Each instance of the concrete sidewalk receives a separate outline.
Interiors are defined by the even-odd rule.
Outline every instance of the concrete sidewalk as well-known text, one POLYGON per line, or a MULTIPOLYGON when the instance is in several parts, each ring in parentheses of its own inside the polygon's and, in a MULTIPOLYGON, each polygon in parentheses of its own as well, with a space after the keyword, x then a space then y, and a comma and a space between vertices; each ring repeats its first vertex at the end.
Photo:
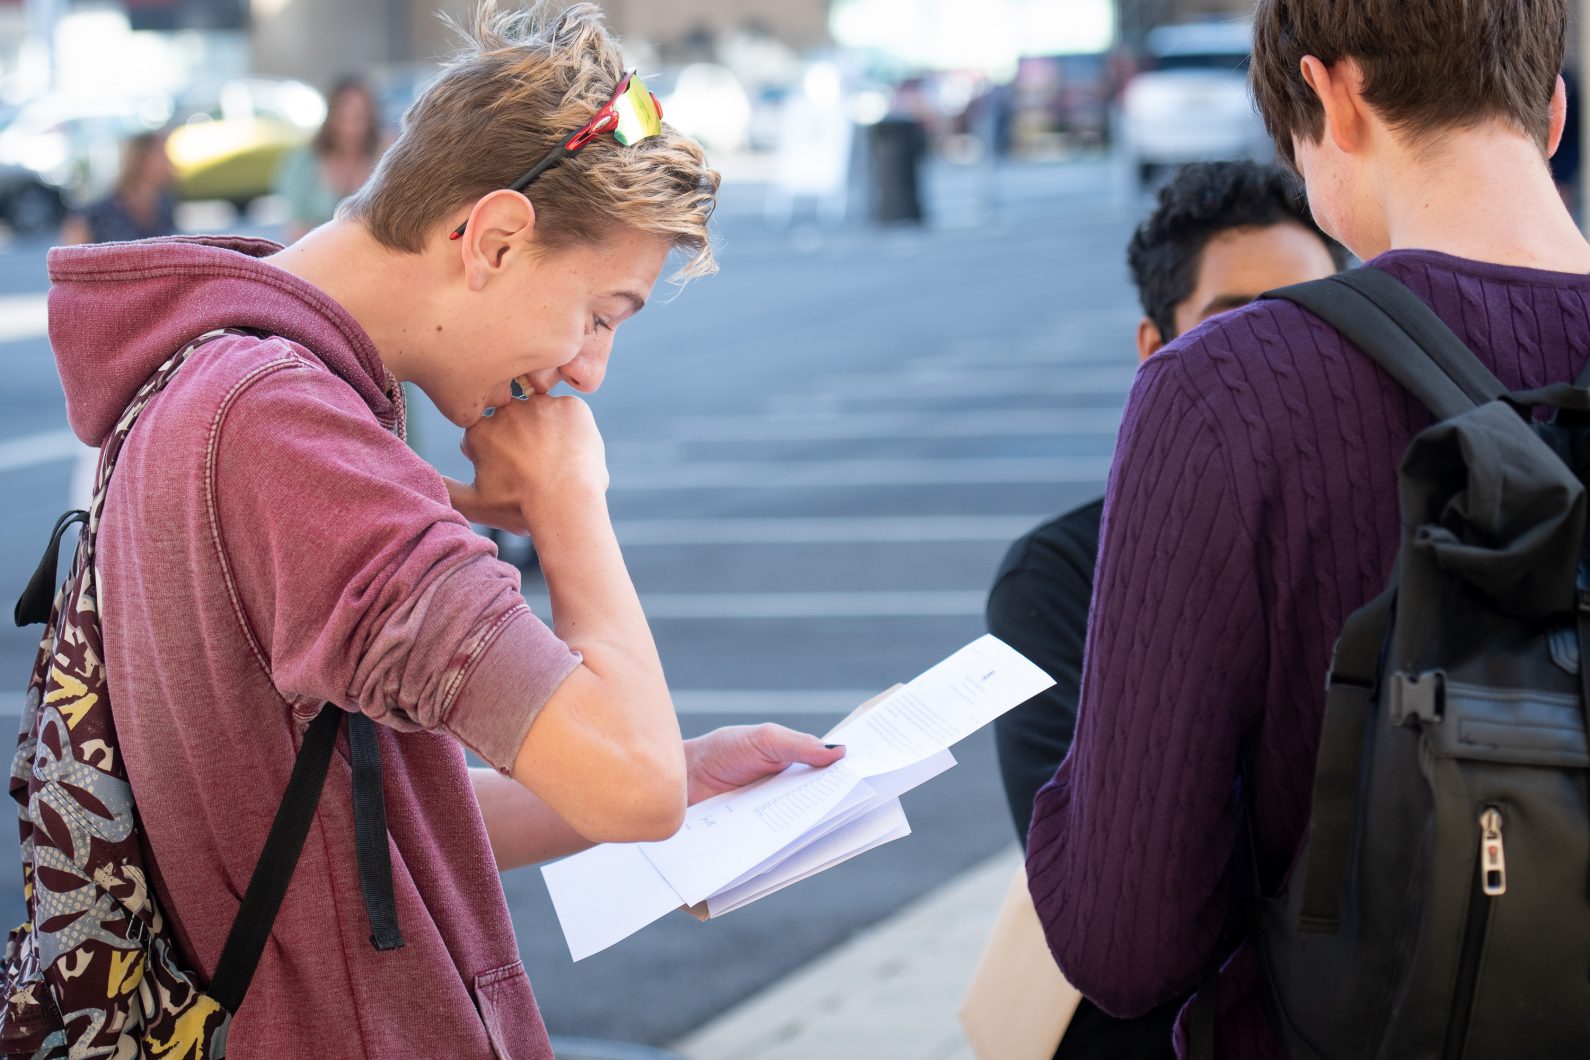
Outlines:
POLYGON ((971 869, 709 1023, 672 1047, 685 1060, 973 1060, 956 1016, 1000 904, 1021 861, 1015 846, 971 869))

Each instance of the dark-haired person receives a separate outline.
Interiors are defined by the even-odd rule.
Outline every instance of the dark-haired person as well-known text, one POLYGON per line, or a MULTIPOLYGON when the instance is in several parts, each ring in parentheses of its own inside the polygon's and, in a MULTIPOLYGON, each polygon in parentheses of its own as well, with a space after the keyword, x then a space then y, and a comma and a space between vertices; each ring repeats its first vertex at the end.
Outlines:
POLYGON ((167 152, 167 134, 163 131, 150 131, 133 136, 123 145, 121 163, 114 188, 107 196, 69 215, 63 225, 60 238, 63 245, 131 241, 171 235, 176 232, 175 211, 175 172, 167 152))
POLYGON ((378 101, 365 81, 353 75, 339 80, 329 93, 325 120, 310 144, 286 156, 277 178, 277 190, 286 200, 289 212, 287 239, 291 243, 332 218, 340 202, 358 190, 371 175, 384 145, 378 101))
MULTIPOLYGON (((1278 170, 1248 162, 1196 163, 1182 168, 1160 191, 1156 208, 1133 234, 1126 256, 1144 313, 1137 330, 1137 350, 1141 361, 1214 316, 1246 304, 1268 289, 1323 277, 1338 270, 1340 250, 1313 223, 1296 182, 1278 170)), ((987 606, 988 628, 1051 674, 1056 685, 997 720, 995 730, 1002 778, 1019 838, 1025 839, 1036 793, 1053 775, 1072 743, 1103 502, 1101 498, 1040 526, 1011 546, 996 577, 987 606)), ((1170 1056, 1175 1002, 1134 1020, 1115 1020, 1085 1001, 1080 1007, 1057 1054, 1057 1060, 1170 1056)))
MULTIPOLYGON (((1223 1060, 1281 1057, 1284 1053, 1269 1014, 1251 933, 1250 865, 1266 894, 1277 890, 1306 832, 1330 649, 1347 616, 1383 589, 1399 542, 1396 470, 1409 440, 1432 419, 1402 388, 1333 329, 1291 303, 1263 301, 1225 315, 1173 343, 1143 365, 1130 396, 1106 499, 1075 743, 1053 782, 1039 793, 1028 838, 1028 879, 1050 945, 1068 978, 1109 1013, 1134 1016, 1188 992, 1215 971, 1214 1053, 1223 1060)), ((1573 379, 1590 357, 1590 247, 1563 205, 1547 164, 1566 120, 1560 69, 1569 10, 1563 0, 1258 0, 1251 74, 1258 104, 1283 156, 1304 176, 1311 210, 1323 229, 1359 256, 1409 284, 1510 389, 1573 379)), ((1177 1028, 1178 1053, 1187 1055, 1186 1008, 1177 1028)))

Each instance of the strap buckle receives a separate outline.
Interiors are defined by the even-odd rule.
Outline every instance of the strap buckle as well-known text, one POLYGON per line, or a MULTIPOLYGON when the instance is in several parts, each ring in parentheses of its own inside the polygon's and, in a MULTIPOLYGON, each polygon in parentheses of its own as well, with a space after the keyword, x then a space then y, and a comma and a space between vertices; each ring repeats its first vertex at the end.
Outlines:
POLYGON ((1435 670, 1417 674, 1401 672, 1392 675, 1389 694, 1391 720, 1398 725, 1407 725, 1412 718, 1428 724, 1439 724, 1444 716, 1446 692, 1446 676, 1443 671, 1435 670))

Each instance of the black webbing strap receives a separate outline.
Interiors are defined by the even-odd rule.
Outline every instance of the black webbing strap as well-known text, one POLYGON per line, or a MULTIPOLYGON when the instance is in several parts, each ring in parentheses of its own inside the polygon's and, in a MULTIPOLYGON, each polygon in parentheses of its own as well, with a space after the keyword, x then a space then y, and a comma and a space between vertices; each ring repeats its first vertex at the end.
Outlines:
POLYGON ((323 789, 344 711, 328 704, 310 724, 294 766, 288 786, 219 959, 207 994, 235 1015, 247 991, 301 855, 323 789))
POLYGON ((1188 1060, 1216 1060, 1214 1033, 1216 1013, 1216 994, 1219 977, 1218 968, 1203 980, 1192 1000, 1188 1020, 1187 1037, 1189 1053, 1188 1060))
POLYGON ((39 564, 15 606, 13 616, 17 627, 48 623, 57 589, 58 565, 61 540, 68 528, 78 523, 87 524, 89 516, 85 510, 72 510, 62 515, 54 526, 46 549, 39 564))
POLYGON ((1476 404, 1482 404, 1507 394, 1507 389, 1491 371, 1426 303, 1404 284, 1388 273, 1374 267, 1364 267, 1339 274, 1333 278, 1336 283, 1349 287, 1371 301, 1416 342, 1419 346, 1468 396, 1476 404))
POLYGON ((370 924, 372 946, 381 951, 402 948, 405 944, 399 929, 394 897, 384 802, 381 759, 375 724, 368 716, 356 713, 349 716, 349 744, 352 763, 353 805, 359 879, 370 924))
POLYGON ((1439 419, 1446 419, 1505 394, 1507 390, 1418 297, 1388 274, 1370 267, 1307 283, 1268 292, 1262 297, 1290 300, 1324 320, 1389 373, 1439 419))
POLYGON ((1351 854, 1360 769, 1366 727, 1373 714, 1381 651, 1391 619, 1393 591, 1388 590, 1350 616, 1335 647, 1327 687, 1326 702, 1316 766, 1307 849, 1304 859, 1299 929, 1314 934, 1332 934, 1337 932, 1351 854))
POLYGON ((353 778, 354 818, 360 880, 371 925, 373 946, 381 951, 404 946, 397 923, 387 839, 379 750, 373 721, 361 714, 350 714, 328 702, 309 725, 279 808, 220 956, 207 994, 235 1015, 249 987, 299 861, 324 788, 342 718, 348 715, 353 778))
POLYGON ((1587 362, 1585 366, 1575 380, 1573 385, 1577 388, 1590 388, 1590 362, 1587 362))

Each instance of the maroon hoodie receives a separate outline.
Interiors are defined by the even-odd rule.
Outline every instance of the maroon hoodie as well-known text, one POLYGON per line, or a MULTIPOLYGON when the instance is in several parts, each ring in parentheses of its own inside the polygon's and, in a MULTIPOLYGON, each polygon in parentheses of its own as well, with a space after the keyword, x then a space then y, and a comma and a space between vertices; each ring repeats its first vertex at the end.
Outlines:
POLYGON ((99 533, 100 599, 109 685, 120 739, 160 897, 187 958, 211 975, 286 784, 308 719, 327 701, 379 720, 396 900, 406 948, 380 953, 372 947, 357 875, 348 757, 342 744, 305 850, 252 986, 230 1032, 231 1054, 240 1057, 358 1057, 551 1057, 550 1047, 519 955, 491 851, 466 769, 463 747, 506 769, 538 710, 579 660, 524 604, 517 576, 450 506, 441 477, 402 443, 402 393, 359 324, 319 289, 258 259, 279 249, 265 240, 173 239, 52 250, 49 330, 76 435, 98 445, 143 380, 190 339, 222 326, 260 330, 270 337, 225 337, 200 349, 136 424, 113 477, 99 533))

